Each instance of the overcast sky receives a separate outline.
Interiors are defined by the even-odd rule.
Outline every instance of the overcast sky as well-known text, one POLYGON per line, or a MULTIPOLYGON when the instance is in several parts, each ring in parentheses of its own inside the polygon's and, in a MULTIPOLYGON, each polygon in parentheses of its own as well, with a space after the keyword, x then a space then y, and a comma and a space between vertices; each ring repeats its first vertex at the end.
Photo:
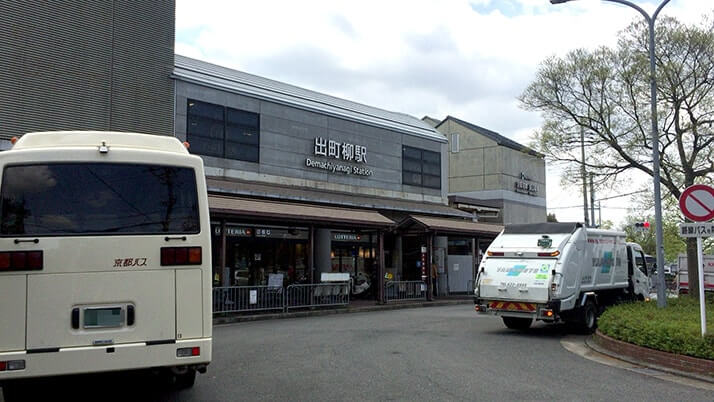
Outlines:
MULTIPOLYGON (((544 0, 505 0, 377 1, 363 0, 289 1, 252 0, 248 1, 176 0, 176 53, 388 110, 406 113, 419 118, 428 115, 439 119, 451 115, 487 128, 527 145, 534 130, 541 125, 540 115, 520 110, 517 98, 531 81, 540 62, 551 55, 562 55, 578 47, 614 46, 618 32, 632 22, 643 17, 632 8, 596 0, 579 0, 555 6, 544 0)), ((576 187, 561 188, 558 169, 549 168, 547 184, 548 211, 556 213, 559 220, 582 220, 582 209, 564 207, 582 204, 582 195, 576 187)), ((704 15, 713 13, 714 3, 709 0, 671 0, 662 12, 688 23, 699 23, 704 15)), ((603 202, 603 218, 619 222, 627 212, 628 198, 603 202)), ((651 15, 661 0, 632 0, 651 15)))

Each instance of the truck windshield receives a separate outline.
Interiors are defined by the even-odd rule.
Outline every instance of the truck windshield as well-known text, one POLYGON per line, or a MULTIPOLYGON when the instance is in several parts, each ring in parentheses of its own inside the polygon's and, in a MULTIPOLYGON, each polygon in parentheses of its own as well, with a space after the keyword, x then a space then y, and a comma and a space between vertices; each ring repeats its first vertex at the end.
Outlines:
POLYGON ((6 166, 3 172, 0 193, 0 207, 1 211, 0 236, 10 236, 117 234, 154 234, 199 233, 198 200, 195 173, 193 168, 142 164, 96 163, 52 163, 48 164, 16 165, 6 166))

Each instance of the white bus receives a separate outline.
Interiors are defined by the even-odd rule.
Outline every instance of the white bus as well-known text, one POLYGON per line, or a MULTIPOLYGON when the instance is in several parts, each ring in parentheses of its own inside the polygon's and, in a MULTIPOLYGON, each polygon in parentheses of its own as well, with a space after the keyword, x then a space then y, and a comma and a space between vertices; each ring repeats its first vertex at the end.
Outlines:
POLYGON ((202 159, 189 154, 183 143, 172 137, 114 132, 40 132, 25 134, 11 149, 0 154, 0 383, 5 391, 13 386, 13 379, 147 368, 162 369, 178 387, 192 387, 197 371, 204 372, 211 359, 212 333, 211 306, 211 255, 209 213, 202 159))

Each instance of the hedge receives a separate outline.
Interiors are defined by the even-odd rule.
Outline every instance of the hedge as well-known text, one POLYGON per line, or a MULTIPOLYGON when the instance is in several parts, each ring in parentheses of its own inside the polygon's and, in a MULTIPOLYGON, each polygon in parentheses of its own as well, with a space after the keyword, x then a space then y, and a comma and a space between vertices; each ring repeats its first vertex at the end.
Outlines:
POLYGON ((690 297, 668 298, 666 308, 661 309, 657 307, 656 301, 628 303, 618 305, 608 308, 599 319, 598 326, 601 332, 615 339, 645 347, 673 353, 714 360, 714 302, 710 297, 706 304, 707 325, 708 333, 706 337, 701 336, 699 301, 690 297))

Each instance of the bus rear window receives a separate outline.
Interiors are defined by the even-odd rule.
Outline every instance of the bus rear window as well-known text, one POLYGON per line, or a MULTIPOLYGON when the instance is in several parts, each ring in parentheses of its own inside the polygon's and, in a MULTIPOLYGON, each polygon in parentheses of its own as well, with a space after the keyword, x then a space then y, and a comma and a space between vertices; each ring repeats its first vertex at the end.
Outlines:
POLYGON ((13 236, 119 234, 186 234, 199 232, 198 199, 195 172, 192 168, 141 164, 97 163, 53 163, 47 164, 5 166, 0 193, 1 212, 0 235, 13 236))

